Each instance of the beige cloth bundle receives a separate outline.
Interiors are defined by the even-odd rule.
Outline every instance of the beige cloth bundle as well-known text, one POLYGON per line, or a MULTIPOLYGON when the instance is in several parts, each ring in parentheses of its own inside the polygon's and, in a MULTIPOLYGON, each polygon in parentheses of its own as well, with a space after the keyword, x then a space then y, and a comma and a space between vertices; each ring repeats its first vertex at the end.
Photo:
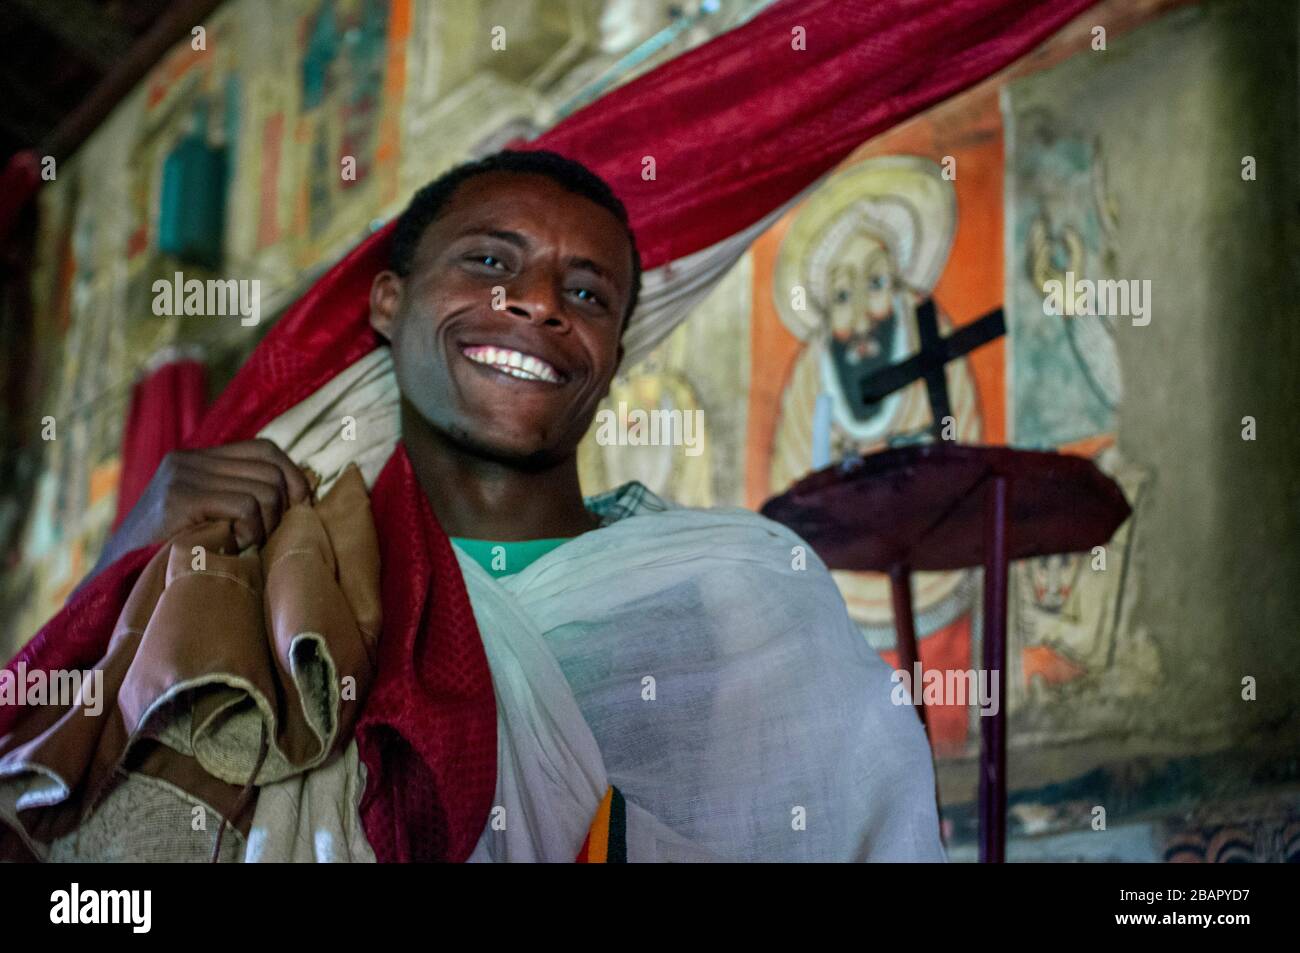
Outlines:
POLYGON ((120 615, 107 653, 94 668, 102 673, 101 714, 90 716, 82 697, 71 704, 32 707, 0 743, 0 857, 9 859, 76 860, 208 860, 220 839, 222 859, 239 859, 253 811, 256 788, 305 774, 342 753, 373 678, 381 618, 379 550, 364 479, 355 465, 344 468, 323 500, 291 506, 264 547, 237 554, 230 523, 207 523, 181 533, 148 562, 120 615), (227 818, 234 829, 221 836, 227 818))

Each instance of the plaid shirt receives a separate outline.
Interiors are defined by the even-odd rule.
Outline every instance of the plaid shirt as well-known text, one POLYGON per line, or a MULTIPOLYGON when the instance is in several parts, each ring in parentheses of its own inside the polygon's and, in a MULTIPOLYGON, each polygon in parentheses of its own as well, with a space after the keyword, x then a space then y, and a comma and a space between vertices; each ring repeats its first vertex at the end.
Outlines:
POLYGON ((665 511, 675 506, 655 494, 639 481, 631 481, 604 493, 585 498, 584 502, 587 508, 599 517, 602 528, 627 517, 665 511))

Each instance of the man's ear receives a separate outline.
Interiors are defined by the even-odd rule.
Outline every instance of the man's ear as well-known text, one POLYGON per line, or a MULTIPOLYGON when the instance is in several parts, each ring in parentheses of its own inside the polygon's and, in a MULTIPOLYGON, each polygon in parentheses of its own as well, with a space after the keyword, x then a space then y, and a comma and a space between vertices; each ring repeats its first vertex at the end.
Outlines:
POLYGON ((372 328, 386 340, 391 341, 393 326, 401 299, 404 283, 402 277, 390 270, 385 270, 378 273, 373 280, 369 298, 369 322, 372 328))

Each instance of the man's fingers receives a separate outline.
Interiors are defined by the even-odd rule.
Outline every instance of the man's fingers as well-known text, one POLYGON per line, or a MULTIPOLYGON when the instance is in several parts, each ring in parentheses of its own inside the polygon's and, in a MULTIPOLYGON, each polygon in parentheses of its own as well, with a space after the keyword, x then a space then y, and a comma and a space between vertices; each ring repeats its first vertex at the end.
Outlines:
POLYGON ((281 510, 286 509, 292 501, 287 479, 283 470, 274 464, 253 458, 225 457, 214 454, 206 454, 200 458, 181 464, 181 478, 185 483, 207 485, 218 479, 239 479, 267 485, 279 496, 281 510))
POLYGON ((268 439, 260 438, 217 447, 203 452, 218 457, 260 461, 274 465, 282 472, 291 502, 299 502, 307 498, 309 491, 307 480, 298 466, 281 449, 268 439))
POLYGON ((191 513, 200 519, 228 520, 232 522, 237 545, 242 549, 250 545, 264 543, 266 532, 261 519, 261 511, 256 498, 250 495, 236 492, 215 492, 205 489, 187 488, 187 492, 192 493, 194 497, 191 513))
POLYGON ((279 522, 282 514, 282 506, 277 490, 269 484, 232 477, 215 477, 209 476, 200 487, 192 484, 185 487, 186 507, 191 519, 224 519, 232 522, 237 544, 241 549, 250 545, 262 545, 279 522))
MULTIPOLYGON (((246 546, 251 542, 262 543, 275 531, 287 506, 278 486, 270 483, 235 477, 212 477, 208 483, 212 490, 218 492, 238 494, 251 497, 256 501, 260 522, 261 536, 257 532, 259 526, 246 519, 244 527, 253 537, 241 542, 241 546, 246 546)), ((236 534, 238 540, 240 528, 237 521, 236 534)))

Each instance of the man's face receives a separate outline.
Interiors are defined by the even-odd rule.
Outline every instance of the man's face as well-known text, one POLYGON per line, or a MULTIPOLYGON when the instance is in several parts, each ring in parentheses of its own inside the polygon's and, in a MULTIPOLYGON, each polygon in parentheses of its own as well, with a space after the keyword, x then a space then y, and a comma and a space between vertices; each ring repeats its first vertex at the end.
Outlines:
POLYGON ((558 461, 575 452, 621 359, 621 323, 632 288, 632 251, 626 232, 612 213, 541 175, 492 171, 463 182, 423 234, 406 279, 386 271, 376 277, 371 295, 371 324, 391 342, 398 384, 404 397, 438 432, 477 454, 508 462, 542 464, 558 461))

